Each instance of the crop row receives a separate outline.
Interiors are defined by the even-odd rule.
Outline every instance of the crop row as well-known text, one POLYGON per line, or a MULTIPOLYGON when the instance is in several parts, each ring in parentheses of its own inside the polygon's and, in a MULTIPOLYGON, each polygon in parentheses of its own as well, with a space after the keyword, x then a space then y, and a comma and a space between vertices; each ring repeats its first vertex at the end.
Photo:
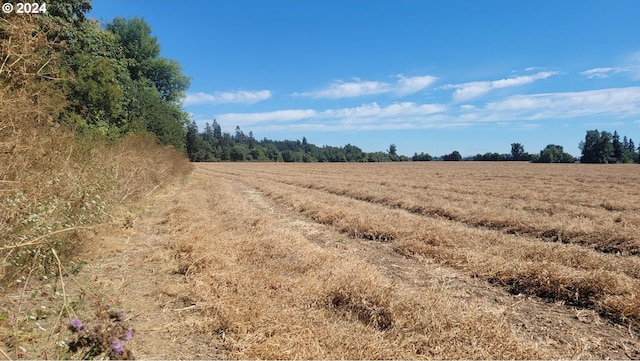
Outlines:
POLYGON ((461 222, 473 226, 501 230, 506 233, 528 235, 551 241, 583 245, 605 253, 640 254, 640 244, 636 230, 640 225, 640 215, 636 211, 612 212, 601 207, 596 208, 571 204, 508 198, 500 198, 484 193, 472 193, 453 190, 434 189, 430 186, 418 187, 414 185, 389 185, 365 174, 359 177, 334 175, 297 174, 289 172, 271 173, 263 172, 252 176, 304 187, 316 189, 365 201, 403 209, 410 212, 427 216, 440 217, 461 222))
POLYGON ((264 177, 249 176, 241 171, 234 175, 225 175, 236 181, 243 182, 267 196, 318 222, 326 224, 353 236, 372 240, 392 242, 396 250, 406 255, 415 255, 429 258, 463 271, 468 274, 505 287, 513 292, 536 295, 546 299, 563 301, 574 305, 593 309, 617 321, 630 321, 637 325, 640 321, 640 300, 636 292, 640 287, 640 258, 633 256, 619 256, 597 252, 581 246, 570 244, 541 242, 533 237, 511 234, 484 228, 474 227, 448 219, 428 217, 380 204, 372 203, 316 189, 278 182, 264 177))

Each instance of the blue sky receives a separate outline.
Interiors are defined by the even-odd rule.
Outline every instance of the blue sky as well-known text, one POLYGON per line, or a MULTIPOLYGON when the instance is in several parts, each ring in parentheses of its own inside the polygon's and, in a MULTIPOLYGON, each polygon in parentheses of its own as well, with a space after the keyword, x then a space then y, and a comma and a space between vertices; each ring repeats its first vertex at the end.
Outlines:
POLYGON ((150 24, 162 47, 161 56, 179 61, 192 82, 183 105, 201 129, 215 118, 225 131, 234 132, 236 125, 260 139, 306 139, 313 144, 342 146, 350 142, 366 151, 384 151, 394 142, 400 154, 427 153, 437 156, 457 150, 464 155, 489 152, 510 153, 510 143, 521 142, 529 153, 537 153, 548 144, 560 144, 571 154, 580 155, 578 145, 589 129, 615 131, 640 142, 640 1, 481 1, 389 1, 276 1, 270 0, 240 1, 93 0, 93 10, 88 16, 106 23, 116 17, 142 17, 150 24))

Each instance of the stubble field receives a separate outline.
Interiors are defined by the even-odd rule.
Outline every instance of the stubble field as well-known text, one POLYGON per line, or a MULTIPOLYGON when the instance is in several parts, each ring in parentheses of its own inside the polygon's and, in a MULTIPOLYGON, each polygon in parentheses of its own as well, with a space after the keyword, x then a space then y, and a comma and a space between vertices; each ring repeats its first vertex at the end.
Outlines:
MULTIPOLYGON (((92 322, 93 298, 105 299, 128 313, 135 335, 128 346, 137 358, 152 359, 639 359, 640 351, 640 257, 637 230, 640 225, 640 168, 635 165, 547 165, 522 163, 418 162, 389 164, 323 164, 197 163, 187 182, 174 185, 139 204, 123 222, 119 220, 87 241, 86 264, 66 287, 66 298, 77 301, 76 312, 85 322, 92 322), (85 289, 100 297, 85 298, 85 289)), ((55 355, 56 338, 45 337, 40 345, 35 339, 22 340, 21 345, 33 355, 55 355)), ((35 326, 56 330, 46 319, 35 326)))
MULTIPOLYGON (((201 230, 195 242, 192 233, 179 244, 180 271, 188 280, 184 290, 201 304, 211 304, 203 314, 212 322, 200 330, 218 335, 225 345, 222 357, 269 358, 639 358, 637 336, 640 319, 640 241, 636 231, 640 225, 640 168, 632 165, 545 165, 522 163, 429 163, 391 164, 198 164, 195 173, 201 187, 199 197, 207 202, 208 231, 201 230)), ((175 212, 166 213, 178 224, 186 221, 175 212)))

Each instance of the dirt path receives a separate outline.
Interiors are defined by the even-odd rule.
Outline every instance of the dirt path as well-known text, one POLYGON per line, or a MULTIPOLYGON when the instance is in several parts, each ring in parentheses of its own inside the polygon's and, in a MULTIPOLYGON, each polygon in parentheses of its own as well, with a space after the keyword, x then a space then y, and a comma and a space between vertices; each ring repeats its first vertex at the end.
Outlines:
MULTIPOLYGON (((89 242, 85 254, 91 260, 76 277, 79 284, 89 287, 107 303, 111 302, 126 311, 135 329, 135 335, 129 346, 138 359, 218 359, 231 357, 225 346, 225 329, 203 330, 201 321, 206 314, 201 306, 203 301, 189 298, 186 291, 192 285, 184 275, 197 269, 193 264, 186 268, 180 262, 180 255, 185 253, 183 240, 193 237, 218 237, 213 233, 199 233, 208 223, 208 219, 225 212, 218 206, 219 200, 207 191, 223 183, 246 200, 247 204, 259 212, 275 217, 283 226, 325 250, 345 254, 373 265, 385 275, 400 289, 418 293, 434 286, 453 294, 469 304, 482 304, 491 314, 504 315, 518 338, 533 341, 543 352, 550 352, 558 358, 640 359, 640 342, 632 330, 610 323, 591 311, 572 308, 559 303, 546 303, 534 297, 510 294, 483 281, 462 275, 452 269, 436 265, 426 259, 407 258, 394 251, 393 244, 355 239, 309 219, 272 200, 233 177, 212 174, 198 167, 187 184, 176 185, 149 198, 134 210, 131 217, 123 218, 118 229, 103 232, 89 242)), ((67 289, 70 297, 78 296, 81 291, 70 284, 67 289)))

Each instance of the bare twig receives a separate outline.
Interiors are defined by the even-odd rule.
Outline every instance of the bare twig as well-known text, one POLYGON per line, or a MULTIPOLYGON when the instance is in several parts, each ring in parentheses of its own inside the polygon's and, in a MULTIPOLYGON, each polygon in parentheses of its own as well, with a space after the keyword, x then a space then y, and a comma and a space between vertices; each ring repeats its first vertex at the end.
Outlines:
POLYGON ((48 59, 39 69, 36 73, 36 75, 39 75, 40 73, 44 68, 51 60, 52 59, 48 59))
POLYGON ((61 316, 64 309, 65 311, 66 309, 68 317, 69 316, 71 316, 71 313, 74 313, 73 310, 69 311, 68 304, 67 294, 66 294, 63 271, 62 265, 60 259, 57 254, 57 253, 54 248, 51 248, 52 253, 56 259, 58 265, 58 269, 63 298, 63 306, 61 309, 59 316, 61 316))
POLYGON ((43 244, 47 242, 42 240, 56 234, 79 229, 94 229, 97 225, 94 226, 85 226, 71 227, 59 230, 40 236, 29 242, 19 244, 15 245, 2 247, 0 250, 1 251, 23 247, 43 244))
POLYGON ((6 359, 11 361, 12 359, 1 349, 0 348, 0 352, 6 359))

